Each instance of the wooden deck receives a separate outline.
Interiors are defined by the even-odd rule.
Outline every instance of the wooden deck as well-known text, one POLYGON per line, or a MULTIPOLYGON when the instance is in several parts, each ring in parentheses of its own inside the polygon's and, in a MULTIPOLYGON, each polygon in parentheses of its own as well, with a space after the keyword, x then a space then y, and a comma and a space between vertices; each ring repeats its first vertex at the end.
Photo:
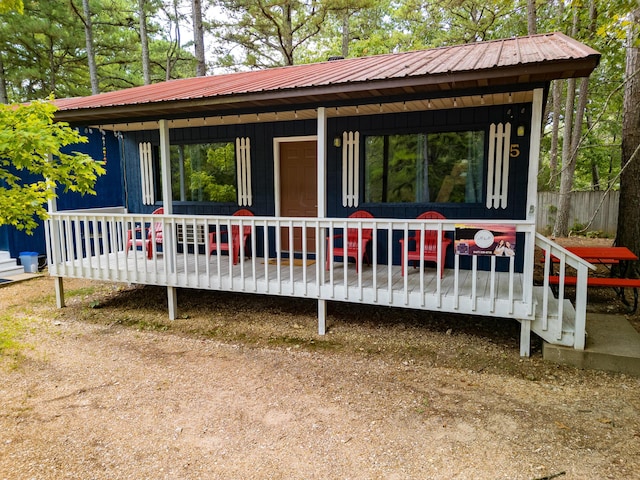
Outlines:
MULTIPOLYGON (((155 243, 141 243, 142 250, 127 250, 128 232, 148 230, 160 218, 152 215, 132 215, 108 211, 75 211, 68 213, 53 213, 47 223, 47 254, 50 274, 56 278, 56 299, 61 307, 64 303, 62 282, 65 277, 165 286, 168 291, 168 315, 177 319, 176 288, 188 288, 309 298, 318 300, 318 332, 323 333, 327 301, 338 301, 473 315, 513 318, 521 322, 521 353, 528 356, 530 331, 534 331, 548 342, 584 349, 587 268, 589 264, 537 233, 532 223, 501 221, 521 234, 524 251, 522 258, 523 272, 516 272, 514 257, 489 256, 480 260, 478 255, 467 255, 449 252, 442 279, 437 273, 440 265, 421 261, 403 277, 399 265, 386 264, 386 259, 399 258, 397 247, 406 246, 411 232, 433 230, 452 236, 458 223, 479 225, 477 221, 446 220, 340 219, 161 215, 164 237, 160 248, 165 252, 142 251, 155 243), (357 273, 354 263, 345 264, 338 256, 327 271, 322 259, 326 255, 333 255, 331 248, 321 248, 318 253, 298 252, 281 247, 281 232, 289 232, 289 245, 293 245, 293 229, 315 232, 317 246, 351 228, 357 230, 359 239, 365 229, 373 229, 372 242, 367 248, 372 265, 364 265, 357 273), (208 236, 201 232, 229 231, 234 226, 250 229, 250 235, 240 250, 240 259, 250 252, 258 253, 234 265, 228 255, 205 254, 209 249, 208 236), (552 256, 560 259, 560 269, 576 268, 579 283, 586 287, 577 289, 575 308, 567 303, 562 287, 557 299, 552 296, 548 281, 548 267, 552 256), (541 248, 545 255, 546 283, 540 287, 533 286, 534 245, 541 248), (263 251, 278 258, 263 258, 263 251), (291 257, 299 257, 292 264, 287 260, 291 257)), ((485 228, 500 228, 496 220, 485 228)), ((441 242, 437 248, 448 248, 441 242)))
POLYGON ((177 253, 172 263, 158 252, 150 261, 143 252, 130 250, 92 256, 67 261, 51 266, 52 274, 66 277, 87 278, 164 286, 289 296, 390 306, 500 316, 527 315, 529 309, 523 302, 523 278, 521 273, 474 270, 446 269, 443 278, 439 280, 435 266, 424 265, 422 276, 419 268, 409 268, 406 276, 402 276, 400 266, 387 265, 365 266, 356 274, 354 263, 349 263, 346 269, 344 262, 334 262, 329 271, 314 260, 289 262, 286 258, 271 258, 266 261, 261 257, 250 258, 233 265, 228 256, 177 253))

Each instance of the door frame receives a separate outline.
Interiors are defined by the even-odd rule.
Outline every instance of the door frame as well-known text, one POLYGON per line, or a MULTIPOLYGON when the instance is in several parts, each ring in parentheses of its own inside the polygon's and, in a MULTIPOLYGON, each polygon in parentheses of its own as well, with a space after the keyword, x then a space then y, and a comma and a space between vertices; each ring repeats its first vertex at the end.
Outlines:
MULTIPOLYGON (((318 135, 308 135, 306 136, 278 137, 273 138, 274 170, 274 212, 276 217, 281 217, 281 189, 280 166, 280 147, 281 143, 315 141, 318 142, 318 135)), ((316 158, 316 174, 318 174, 318 162, 316 158)))

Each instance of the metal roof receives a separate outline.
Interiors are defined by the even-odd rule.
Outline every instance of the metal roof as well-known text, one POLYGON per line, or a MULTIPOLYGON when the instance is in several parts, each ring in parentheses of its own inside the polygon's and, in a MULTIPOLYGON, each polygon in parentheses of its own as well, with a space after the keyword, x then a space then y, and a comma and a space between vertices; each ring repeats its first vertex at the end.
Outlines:
POLYGON ((345 59, 238 73, 174 80, 85 97, 61 99, 54 101, 59 108, 55 119, 73 122, 112 122, 142 119, 211 114, 230 114, 241 111, 265 111, 269 109, 292 109, 297 106, 334 105, 367 99, 394 98, 409 95, 436 96, 443 91, 453 92, 478 88, 546 82, 556 79, 588 76, 599 63, 600 53, 560 32, 444 47, 425 50, 345 59))

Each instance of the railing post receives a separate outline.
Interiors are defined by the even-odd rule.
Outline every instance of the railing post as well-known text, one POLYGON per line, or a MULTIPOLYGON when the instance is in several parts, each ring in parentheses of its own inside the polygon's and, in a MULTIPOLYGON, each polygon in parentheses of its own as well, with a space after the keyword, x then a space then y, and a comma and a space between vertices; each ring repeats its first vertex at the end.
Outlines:
POLYGON ((583 265, 579 265, 577 269, 575 319, 574 348, 578 350, 584 350, 585 346, 586 324, 587 287, 587 280, 588 274, 587 267, 583 265))

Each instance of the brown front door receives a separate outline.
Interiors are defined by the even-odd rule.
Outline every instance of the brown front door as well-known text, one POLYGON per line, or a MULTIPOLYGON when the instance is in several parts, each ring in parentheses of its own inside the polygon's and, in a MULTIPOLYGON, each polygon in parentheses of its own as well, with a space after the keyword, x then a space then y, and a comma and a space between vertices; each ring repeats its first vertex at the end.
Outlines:
MULTIPOLYGON (((286 217, 317 217, 317 146, 316 141, 302 141, 298 142, 284 142, 280 144, 280 215, 286 217)), ((315 229, 308 228, 307 233, 307 252, 315 253, 315 229)), ((302 228, 294 228, 294 249, 297 253, 302 251, 302 228)), ((287 227, 281 230, 282 247, 285 251, 289 249, 289 235, 287 227)))

